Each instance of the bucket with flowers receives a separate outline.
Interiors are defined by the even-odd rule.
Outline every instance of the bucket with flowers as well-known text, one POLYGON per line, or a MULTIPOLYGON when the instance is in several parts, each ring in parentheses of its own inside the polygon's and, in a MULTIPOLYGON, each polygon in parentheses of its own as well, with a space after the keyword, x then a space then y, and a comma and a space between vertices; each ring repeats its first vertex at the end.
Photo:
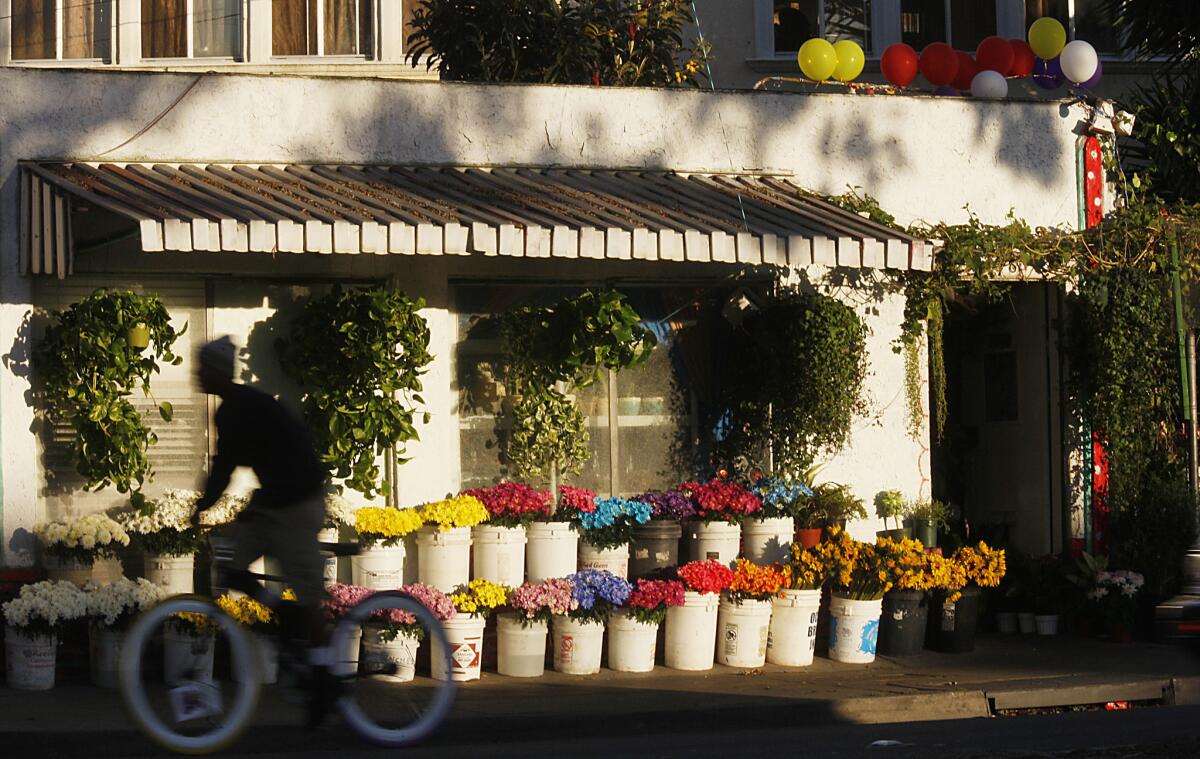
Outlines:
POLYGON ((417 531, 418 566, 417 573, 419 582, 449 592, 470 580, 471 528, 488 520, 489 512, 479 498, 464 494, 425 504, 417 508, 424 524, 417 531))
POLYGON ((981 610, 981 588, 997 586, 1007 570, 1004 549, 993 549, 983 541, 974 546, 962 546, 948 559, 931 558, 931 567, 937 567, 935 574, 935 586, 939 588, 937 616, 937 649, 945 652, 968 652, 974 650, 976 631, 981 610))
POLYGON ((186 680, 213 682, 214 656, 217 626, 208 615, 194 612, 179 612, 168 619, 163 630, 164 678, 167 684, 173 685, 186 680))
POLYGON ((5 640, 6 682, 10 688, 25 690, 48 690, 54 687, 58 635, 64 625, 82 618, 87 614, 87 602, 84 592, 74 583, 67 581, 43 581, 22 586, 17 597, 3 604, 2 609, 6 625, 5 640))
POLYGON ((443 622, 449 648, 450 672, 443 669, 446 658, 440 650, 438 640, 433 640, 433 676, 438 679, 460 681, 478 680, 480 676, 483 653, 484 629, 487 617, 496 609, 506 604, 509 591, 507 587, 482 579, 475 579, 457 588, 449 597, 457 614, 443 622))
POLYGON ((491 487, 466 490, 463 494, 476 497, 483 503, 490 516, 486 522, 472 528, 473 556, 473 577, 512 587, 520 585, 525 577, 526 529, 537 518, 548 518, 552 512, 552 498, 550 493, 517 482, 504 482, 491 487))
POLYGON ((763 565, 788 561, 796 527, 796 517, 804 513, 808 501, 813 492, 806 484, 777 477, 760 477, 750 490, 761 500, 761 512, 744 520, 742 527, 744 554, 750 561, 763 565))
MULTIPOLYGON (((408 682, 414 680, 419 646, 426 636, 425 629, 412 614, 399 609, 381 609, 373 614, 371 619, 362 627, 360 669, 381 680, 395 682, 408 682)), ((421 603, 444 625, 457 614, 450 597, 433 587, 414 582, 400 589, 421 603)))
POLYGON ((535 583, 530 582, 517 587, 509 594, 508 609, 497 616, 498 660, 498 673, 514 677, 539 677, 544 673, 549 623, 555 615, 565 615, 576 608, 578 604, 573 595, 573 588, 569 580, 552 578, 535 583))
POLYGON ((397 589, 405 583, 407 554, 404 538, 418 529, 424 521, 416 509, 400 509, 388 507, 363 507, 354 512, 354 525, 363 551, 351 559, 352 581, 353 586, 375 589, 397 589))
POLYGON ((740 557, 735 564, 730 585, 723 595, 718 608, 718 642, 715 659, 722 665, 740 667, 761 667, 765 662, 772 607, 772 598, 780 591, 786 577, 776 566, 760 566, 740 557))
POLYGON ((759 497, 734 481, 715 478, 706 483, 686 482, 677 488, 696 502, 696 517, 688 526, 686 532, 689 544, 689 555, 692 560, 702 560, 715 559, 730 566, 740 551, 742 519, 761 512, 761 503, 759 497))
POLYGON ((816 549, 827 567, 832 588, 830 608, 831 613, 829 655, 832 660, 850 663, 869 663, 875 660, 883 596, 891 588, 891 580, 883 556, 875 546, 853 540, 836 524, 829 528, 828 539, 820 544, 816 549))
POLYGON ((695 516, 695 506, 690 497, 676 490, 647 492, 633 497, 633 500, 649 504, 651 508, 651 519, 648 523, 635 526, 630 549, 629 577, 640 577, 660 569, 677 566, 679 558, 679 544, 683 532, 682 523, 695 516))
MULTIPOLYGON (((355 509, 347 500, 337 493, 328 493, 325 497, 325 518, 321 529, 318 533, 318 540, 323 543, 338 543, 343 528, 354 529, 356 524, 355 509)), ((338 581, 338 557, 331 552, 321 551, 324 559, 324 568, 323 572, 325 587, 330 587, 338 581)))
POLYGON ((122 575, 120 564, 116 559, 118 550, 130 544, 129 535, 119 523, 105 514, 97 513, 81 517, 36 525, 34 532, 42 548, 44 563, 49 579, 70 581, 82 587, 89 579, 100 583, 111 582, 122 575))
POLYGON ((144 557, 144 575, 146 579, 163 587, 171 594, 190 593, 194 590, 194 576, 195 556, 205 542, 199 530, 190 525, 199 496, 196 491, 172 489, 153 499, 146 499, 140 508, 132 508, 120 513, 115 517, 129 535, 133 544, 142 550, 144 557))
POLYGON ((112 583, 101 585, 91 582, 84 586, 89 626, 89 656, 91 680, 95 685, 105 688, 117 688, 121 641, 127 627, 138 614, 156 604, 168 594, 165 588, 144 578, 134 581, 123 577, 112 583))
POLYGON ((644 502, 614 497, 597 497, 591 510, 579 510, 575 517, 580 527, 579 568, 604 570, 622 578, 628 577, 629 547, 636 526, 650 523, 653 506, 644 502))
MULTIPOLYGON (((217 606, 252 635, 256 654, 257 672, 248 673, 234 667, 230 674, 236 682, 247 676, 257 676, 262 683, 270 684, 276 682, 278 674, 278 656, 277 633, 279 623, 277 615, 265 605, 245 595, 223 594, 216 599, 217 606)), ((296 601, 294 591, 286 588, 281 597, 287 601, 296 601)))
POLYGON ((715 654, 718 606, 721 593, 729 587, 732 581, 733 573, 729 566, 715 559, 687 563, 676 570, 677 577, 685 585, 684 604, 669 608, 666 615, 665 663, 668 668, 686 670, 707 670, 713 667, 715 654))
POLYGON ((610 613, 625 603, 632 589, 628 581, 604 570, 584 569, 566 578, 571 585, 575 605, 567 614, 554 616, 552 626, 553 665, 556 671, 574 675, 594 674, 599 671, 602 656, 605 625, 610 613))
POLYGON ((563 484, 558 487, 558 502, 548 520, 534 520, 527 529, 526 580, 535 583, 550 578, 564 577, 574 572, 578 566, 578 547, 579 535, 576 524, 572 521, 577 513, 594 507, 596 494, 588 490, 563 484))
MULTIPOLYGON (((354 606, 373 593, 377 589, 338 583, 326 589, 326 597, 321 602, 322 610, 327 621, 335 626, 354 606)), ((344 641, 344 648, 333 652, 335 661, 332 668, 336 674, 349 676, 358 671, 359 666, 362 632, 360 627, 357 633, 347 636, 344 641)))
POLYGON ((1109 638, 1115 642, 1127 643, 1132 641, 1137 603, 1137 596, 1145 582, 1143 574, 1129 570, 1100 571, 1095 577, 1095 587, 1088 591, 1087 599, 1096 605, 1107 628, 1109 638))
POLYGON ((654 580, 642 578, 638 580, 621 608, 609 616, 608 624, 608 666, 614 670, 624 672, 650 672, 654 667, 659 627, 665 621, 668 609, 682 606, 684 602, 685 588, 680 580, 654 580))
POLYGON ((773 597, 766 658, 768 662, 789 666, 808 666, 812 663, 816 645, 816 635, 822 590, 826 577, 826 566, 818 552, 799 543, 789 545, 789 557, 782 566, 783 584, 778 594, 773 597))
POLYGON ((884 557, 885 568, 891 579, 892 587, 883 597, 881 620, 877 651, 885 655, 908 655, 917 653, 923 649, 926 635, 929 604, 929 591, 933 586, 933 576, 930 570, 930 558, 920 541, 909 538, 895 540, 884 537, 877 540, 877 549, 884 557))

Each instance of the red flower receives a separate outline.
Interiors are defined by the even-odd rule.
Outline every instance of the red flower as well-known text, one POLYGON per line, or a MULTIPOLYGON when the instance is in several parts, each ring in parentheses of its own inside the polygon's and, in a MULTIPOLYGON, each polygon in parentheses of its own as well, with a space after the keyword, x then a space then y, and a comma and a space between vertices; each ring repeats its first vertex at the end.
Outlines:
POLYGON ((690 591, 702 593, 718 593, 728 588, 733 580, 733 572, 729 567, 714 559, 703 561, 693 561, 678 568, 677 573, 679 577, 690 591))

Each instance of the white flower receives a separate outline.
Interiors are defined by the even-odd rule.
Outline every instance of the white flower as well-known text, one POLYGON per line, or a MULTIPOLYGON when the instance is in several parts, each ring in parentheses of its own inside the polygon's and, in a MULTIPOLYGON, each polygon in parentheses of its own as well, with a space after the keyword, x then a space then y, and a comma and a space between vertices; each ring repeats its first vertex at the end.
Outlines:
POLYGON ((98 513, 65 522, 52 522, 36 526, 33 531, 45 547, 83 548, 88 551, 99 548, 110 548, 116 545, 128 546, 130 537, 123 527, 105 514, 98 513))
POLYGON ((340 526, 353 527, 355 520, 354 516, 356 509, 349 504, 346 500, 336 493, 329 493, 325 499, 325 510, 327 522, 340 526))
POLYGON ((33 626, 53 628, 65 622, 81 618, 87 614, 87 606, 84 592, 72 583, 67 581, 44 581, 22 586, 17 598, 2 605, 3 613, 7 624, 16 628, 24 628, 33 626))
POLYGON ((154 534, 170 528, 181 531, 189 529, 191 519, 196 509, 196 504, 201 496, 195 490, 172 489, 165 492, 157 498, 147 501, 147 514, 134 510, 123 513, 119 519, 128 532, 145 535, 154 534))
POLYGON ((140 577, 135 581, 123 577, 112 584, 100 585, 90 582, 84 588, 87 607, 87 616, 106 626, 113 626, 122 616, 140 612, 156 604, 167 595, 166 589, 140 577))
POLYGON ((213 506, 202 513, 200 520, 203 526, 221 526, 233 522, 237 515, 248 506, 250 500, 246 497, 227 494, 221 497, 213 506))

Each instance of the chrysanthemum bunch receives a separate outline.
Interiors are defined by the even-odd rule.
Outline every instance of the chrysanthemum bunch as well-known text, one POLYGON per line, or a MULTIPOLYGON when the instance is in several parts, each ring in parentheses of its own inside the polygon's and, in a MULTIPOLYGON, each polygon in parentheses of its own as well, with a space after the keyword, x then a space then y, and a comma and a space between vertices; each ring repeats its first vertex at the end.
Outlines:
POLYGON ((367 547, 379 545, 386 547, 395 546, 407 535, 418 529, 424 522, 422 514, 416 509, 399 509, 388 507, 363 507, 354 512, 354 526, 361 544, 367 547))
POLYGON ((115 555, 118 546, 128 546, 131 540, 125 529, 113 519, 104 514, 97 513, 66 521, 45 523, 35 527, 34 532, 41 543, 46 554, 59 558, 75 559, 90 564, 97 558, 115 555))
POLYGON ((684 582, 686 589, 693 592, 715 594, 728 589, 733 579, 733 572, 730 567, 715 559, 690 562, 679 567, 676 572, 680 580, 684 582))
POLYGON ((329 620, 336 621, 345 616, 353 607, 373 593, 372 589, 355 585, 338 583, 326 588, 327 597, 321 600, 322 609, 329 620))
POLYGON ((658 519, 678 521, 685 521, 695 516, 696 512, 696 506, 690 497, 681 491, 652 491, 635 496, 632 500, 650 504, 653 518, 658 519))
POLYGON ((881 598, 891 587, 891 578, 882 553, 873 545, 855 541, 845 532, 835 526, 830 528, 828 538, 817 546, 818 554, 829 570, 829 575, 834 591, 854 600, 873 600, 881 598))
POLYGON ((204 540, 199 531, 190 525, 200 494, 193 490, 173 489, 165 492, 157 498, 146 500, 142 508, 122 512, 115 517, 130 535, 133 541, 146 553, 164 556, 187 556, 195 553, 202 547, 204 540))
POLYGON ((90 580, 83 588, 87 606, 87 616, 97 624, 107 627, 123 627, 141 612, 153 606, 167 596, 166 589, 143 578, 132 580, 123 577, 110 584, 99 585, 90 580))
POLYGON ((945 593, 947 602, 954 603, 962 596, 961 592, 968 582, 966 567, 959 561, 936 554, 928 555, 931 588, 945 593))
POLYGON ((472 527, 488 520, 489 514, 483 503, 474 496, 465 494, 425 504, 417 508, 424 523, 444 531, 456 528, 472 527))
POLYGON ((85 592, 69 581, 43 581, 22 586, 16 598, 3 604, 2 610, 7 625, 22 630, 25 634, 47 636, 55 633, 65 624, 85 617, 88 610, 85 592))
POLYGON ((649 522, 652 514, 652 505, 643 502, 612 497, 595 499, 595 508, 591 511, 580 511, 575 514, 582 530, 581 538, 589 544, 601 549, 618 547, 627 544, 632 540, 634 526, 649 522))
POLYGON ((626 580, 604 570, 585 569, 565 578, 571 583, 573 596, 578 605, 569 613, 569 617, 588 623, 604 624, 610 611, 624 604, 632 589, 630 583, 626 580))
MULTIPOLYGON (((398 609, 391 608, 378 610, 372 614, 372 622, 380 627, 379 638, 387 643, 401 636, 423 641, 427 632, 414 614, 398 609)), ((440 621, 444 621, 455 616, 455 608, 449 596, 434 587, 419 583, 414 583, 401 589, 423 605, 440 621)))
POLYGON ((503 606, 507 602, 509 590, 506 586, 491 582, 482 578, 475 578, 465 585, 461 585, 449 596, 458 613, 476 617, 486 617, 498 607, 503 606))
POLYGON ((718 521, 738 523, 747 515, 756 514, 761 511, 761 502, 758 496, 735 482, 715 478, 706 483, 686 482, 679 486, 678 490, 690 496, 697 504, 697 520, 706 523, 718 521))
POLYGON ((249 498, 245 496, 229 494, 228 493, 221 496, 213 506, 201 513, 200 518, 201 525, 207 527, 220 527, 232 523, 237 517, 249 504, 249 498))
POLYGON ((325 496, 325 515, 324 528, 354 527, 356 519, 356 511, 347 500, 337 493, 330 493, 325 496))
POLYGON ((643 578, 637 580, 636 585, 625 601, 624 610, 637 621, 649 624, 661 624, 665 619, 668 608, 682 606, 685 599, 685 587, 683 582, 676 580, 652 580, 643 578))
POLYGON ((525 484, 513 482, 504 482, 491 487, 466 490, 462 494, 476 497, 484 504, 490 515, 487 523, 507 527, 526 526, 536 519, 547 519, 552 515, 553 507, 551 494, 547 491, 538 490, 525 484))
MULTIPOLYGON (((215 599, 218 607, 240 624, 258 633, 268 633, 277 625, 278 621, 277 617, 272 610, 263 604, 249 597, 242 595, 235 597, 227 593, 215 599)), ((283 595, 284 600, 295 600, 295 594, 288 589, 283 595)))
POLYGON ((509 595, 508 606, 517 613, 524 625, 534 621, 549 622, 554 615, 566 615, 578 607, 578 601, 574 598, 572 585, 569 580, 560 578, 551 578, 538 583, 526 583, 513 590, 509 595))

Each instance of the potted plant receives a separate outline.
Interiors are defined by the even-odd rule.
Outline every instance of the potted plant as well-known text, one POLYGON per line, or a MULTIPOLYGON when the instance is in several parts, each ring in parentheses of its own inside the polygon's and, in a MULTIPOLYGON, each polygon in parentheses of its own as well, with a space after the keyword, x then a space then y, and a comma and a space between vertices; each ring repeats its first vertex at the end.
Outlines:
POLYGON ((173 489, 165 492, 157 498, 145 500, 141 508, 131 507, 117 517, 133 542, 144 553, 144 577, 163 587, 171 594, 194 592, 195 557, 206 541, 200 530, 192 526, 191 521, 200 495, 196 491, 173 489))
POLYGON ((1095 589, 1090 594, 1092 599, 1100 606, 1110 640, 1126 643, 1132 641, 1135 616, 1137 609, 1137 597, 1146 582, 1142 574, 1128 570, 1101 571, 1097 577, 1095 589))
POLYGON ((918 653, 924 646, 927 628, 929 603, 928 593, 934 581, 929 569, 929 555, 920 541, 909 538, 894 540, 884 537, 877 540, 877 549, 884 557, 885 569, 889 575, 891 587, 883 596, 882 611, 877 652, 886 655, 905 655, 918 653))
POLYGON ((194 612, 179 612, 168 619, 163 629, 164 675, 167 685, 173 685, 186 680, 213 682, 213 674, 216 625, 208 615, 194 612))
POLYGON ((1035 565, 1036 581, 1033 591, 1033 606, 1035 626, 1038 635, 1048 636, 1057 634, 1062 614, 1065 608, 1069 594, 1068 581, 1060 558, 1051 554, 1038 559, 1035 565))
POLYGON ((742 519, 761 512, 761 502, 758 496, 736 482, 716 477, 705 483, 685 482, 677 488, 688 496, 696 503, 696 517, 688 524, 687 532, 690 544, 690 555, 693 560, 715 559, 726 564, 732 564, 740 551, 742 519))
POLYGON ((566 674, 579 675, 595 674, 600 668, 605 624, 610 613, 624 604, 632 589, 628 581, 604 570, 584 569, 566 578, 572 586, 572 595, 576 605, 565 614, 554 616, 552 626, 553 661, 555 670, 566 674))
POLYGON ((775 477, 761 477, 752 485, 752 491, 761 501, 761 511, 745 520, 742 527, 744 554, 752 562, 765 565, 786 560, 796 531, 796 517, 804 513, 813 491, 806 484, 775 477))
POLYGON ((491 487, 466 490, 462 494, 476 497, 482 502, 490 515, 487 521, 472 528, 473 560, 473 577, 486 579, 515 588, 523 582, 525 573, 526 529, 537 518, 547 519, 552 515, 553 501, 550 493, 517 482, 503 482, 491 487))
POLYGON ((119 565, 115 561, 118 548, 130 545, 129 535, 121 525, 105 514, 97 513, 73 519, 45 523, 35 526, 34 533, 41 545, 48 575, 51 580, 69 580, 81 586, 90 579, 105 583, 121 575, 119 565), (100 561, 106 561, 100 568, 95 565, 100 561))
POLYGON ((683 583, 677 580, 655 580, 642 578, 638 580, 621 608, 609 616, 608 624, 608 664, 611 669, 622 672, 649 672, 654 666, 659 627, 664 622, 669 608, 683 606, 685 590, 683 583))
MULTIPOLYGON (((335 626, 354 606, 373 593, 375 589, 362 586, 338 583, 326 588, 326 596, 321 602, 322 610, 327 621, 335 626)), ((361 626, 345 639, 345 648, 339 651, 334 651, 333 669, 336 674, 348 676, 358 671, 360 656, 362 629, 361 626)))
POLYGON ((884 530, 877 533, 878 537, 886 537, 896 541, 911 537, 910 530, 902 526, 903 520, 908 511, 908 503, 901 492, 897 490, 885 490, 877 493, 874 499, 876 516, 882 519, 884 524, 884 530), (894 528, 888 529, 888 519, 893 520, 894 528))
POLYGON ((782 566, 783 584, 779 592, 773 598, 766 658, 768 662, 789 666, 807 666, 812 663, 816 642, 816 633, 823 586, 826 580, 827 570, 822 557, 814 548, 794 542, 789 548, 789 556, 782 566))
POLYGON ((830 610, 831 618, 829 655, 832 660, 852 663, 869 663, 875 660, 883 595, 892 587, 884 556, 876 546, 852 540, 836 523, 829 528, 829 538, 818 546, 818 554, 828 570, 832 589, 830 610))
POLYGON ((775 566, 760 566, 740 557, 735 563, 731 581, 718 606, 718 632, 720 643, 717 648, 716 659, 722 665, 753 668, 762 666, 765 662, 773 598, 783 586, 786 576, 775 566))
POLYGON ((404 585, 406 570, 406 549, 404 538, 421 527, 425 520, 417 509, 400 509, 388 507, 362 507, 354 513, 354 525, 360 544, 363 548, 362 552, 351 560, 352 585, 376 589, 395 589, 404 585))
POLYGON ((464 494, 416 507, 424 523, 416 532, 418 555, 418 581, 448 592, 467 583, 470 577, 471 528, 488 520, 489 513, 479 498, 464 494))
POLYGON ((685 587, 684 602, 681 606, 669 608, 666 620, 666 640, 665 663, 668 668, 687 670, 707 670, 712 668, 714 663, 718 605, 721 593, 729 587, 732 581, 733 573, 729 566, 715 559, 694 561, 679 567, 675 573, 685 587))
POLYGON ((439 650, 439 641, 433 640, 433 676, 438 679, 460 681, 476 680, 480 678, 483 649, 483 635, 487 617, 496 609, 505 605, 508 598, 509 588, 484 579, 478 578, 456 588, 449 596, 457 614, 443 623, 449 649, 450 671, 446 673, 443 663, 446 657, 439 650))
POLYGON ((84 587, 89 625, 89 656, 92 684, 106 688, 116 688, 118 681, 118 665, 121 640, 125 631, 136 616, 166 597, 167 591, 161 586, 141 577, 135 581, 122 577, 112 583, 101 585, 89 583, 84 587))
POLYGON ((908 515, 913 525, 913 536, 927 548, 937 547, 939 529, 947 526, 950 513, 949 505, 935 499, 919 499, 910 503, 908 507, 908 515))
POLYGON ((87 614, 87 601, 84 593, 76 584, 65 581, 43 581, 22 586, 17 597, 3 604, 2 609, 6 625, 5 638, 6 681, 9 687, 24 690, 48 690, 54 687, 58 634, 66 624, 82 618, 87 614))
POLYGON ((695 516, 696 508, 692 499, 685 494, 676 490, 653 491, 634 496, 632 500, 648 503, 651 507, 651 522, 634 527, 629 570, 631 577, 639 577, 664 568, 677 566, 679 557, 679 543, 683 533, 682 523, 695 516))
POLYGON ((573 587, 567 579, 551 578, 536 583, 530 582, 517 587, 509 594, 508 610, 497 615, 498 671, 502 675, 517 677, 538 677, 544 673, 547 637, 550 623, 554 615, 565 615, 579 606, 573 595, 573 587))
POLYGON ((981 604, 981 588, 997 587, 1006 572, 1006 562, 1004 549, 993 549, 982 541, 975 546, 962 546, 948 558, 930 556, 930 567, 933 574, 933 586, 938 592, 935 601, 935 617, 937 628, 937 648, 942 651, 955 653, 973 651, 981 604))
POLYGON ((636 526, 650 523, 653 507, 648 503, 614 497, 599 497, 594 500, 591 510, 579 510, 575 516, 580 530, 579 569, 599 569, 608 571, 621 578, 628 577, 629 547, 636 526))
MULTIPOLYGON (((330 492, 325 495, 325 518, 321 529, 318 533, 318 542, 323 543, 335 543, 339 542, 342 530, 346 528, 354 530, 356 522, 355 514, 356 510, 345 498, 335 492, 330 492)), ((323 551, 324 563, 323 571, 325 587, 329 587, 338 582, 338 558, 334 553, 323 551)))
MULTIPOLYGON (((240 594, 236 596, 226 593, 216 599, 217 606, 240 625, 252 634, 257 652, 257 675, 262 683, 269 684, 276 682, 278 674, 278 659, 277 632, 279 624, 277 615, 268 607, 252 598, 240 594)), ((235 681, 250 675, 235 668, 230 674, 235 681)), ((286 601, 296 601, 295 593, 289 589, 284 591, 282 598, 286 601)))
POLYGON ((866 519, 867 515, 862 500, 856 497, 847 485, 828 482, 814 487, 811 499, 814 509, 825 517, 825 523, 827 527, 836 527, 844 531, 849 520, 854 519, 866 519))
POLYGON ((576 523, 572 521, 578 512, 594 507, 596 493, 586 489, 563 484, 557 487, 557 501, 548 520, 533 521, 527 531, 528 539, 526 555, 526 580, 533 582, 569 575, 578 568, 578 551, 579 535, 576 523))

